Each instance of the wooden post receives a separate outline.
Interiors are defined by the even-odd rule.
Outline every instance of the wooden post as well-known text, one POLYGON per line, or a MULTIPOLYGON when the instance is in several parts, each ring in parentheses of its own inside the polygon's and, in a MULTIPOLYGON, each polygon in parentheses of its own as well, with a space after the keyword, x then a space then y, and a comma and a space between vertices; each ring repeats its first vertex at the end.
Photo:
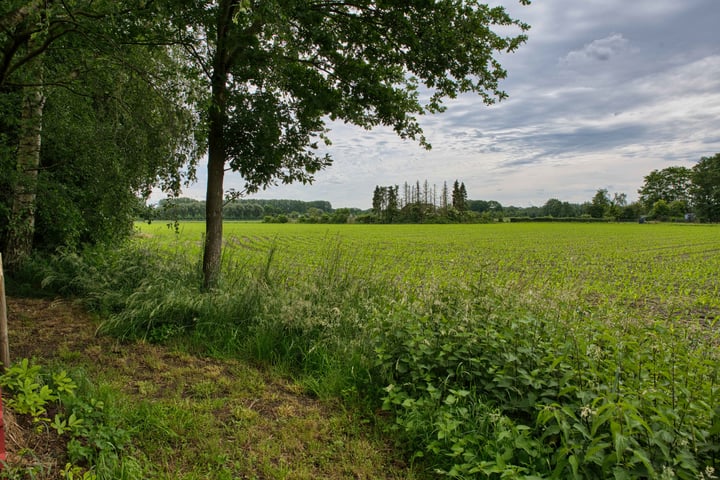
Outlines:
POLYGON ((9 340, 8 338, 7 307, 5 293, 4 277, 2 259, 2 255, 0 252, 0 362, 2 362, 2 368, 3 373, 10 365, 9 340))

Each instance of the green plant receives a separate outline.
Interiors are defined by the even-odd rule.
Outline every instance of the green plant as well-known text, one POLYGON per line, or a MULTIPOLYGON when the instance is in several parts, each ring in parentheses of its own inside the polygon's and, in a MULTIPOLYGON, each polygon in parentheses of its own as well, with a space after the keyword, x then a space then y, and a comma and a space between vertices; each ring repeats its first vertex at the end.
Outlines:
POLYGON ((5 404, 17 414, 30 416, 40 430, 50 429, 60 436, 67 436, 67 451, 70 462, 63 471, 64 478, 77 479, 95 479, 97 473, 103 474, 105 478, 114 478, 112 471, 122 467, 122 449, 131 442, 128 432, 117 425, 117 421, 105 408, 105 402, 92 398, 86 399, 84 395, 78 395, 79 386, 64 370, 49 374, 41 366, 31 364, 27 358, 12 365, 0 379, 0 383, 9 395, 5 404), (97 472, 84 471, 77 465, 96 466, 97 472), (51 420, 45 416, 50 408, 58 411, 51 420))
POLYGON ((97 480, 97 475, 93 471, 89 470, 85 470, 80 467, 72 465, 71 463, 67 463, 61 473, 63 479, 68 480, 97 480))
POLYGON ((50 420, 43 417, 49 404, 60 399, 60 395, 72 395, 76 386, 64 371, 51 376, 53 383, 46 384, 41 373, 41 366, 30 364, 28 359, 23 359, 18 363, 13 364, 0 378, 0 383, 11 396, 6 401, 6 405, 19 414, 29 414, 35 422, 50 420))

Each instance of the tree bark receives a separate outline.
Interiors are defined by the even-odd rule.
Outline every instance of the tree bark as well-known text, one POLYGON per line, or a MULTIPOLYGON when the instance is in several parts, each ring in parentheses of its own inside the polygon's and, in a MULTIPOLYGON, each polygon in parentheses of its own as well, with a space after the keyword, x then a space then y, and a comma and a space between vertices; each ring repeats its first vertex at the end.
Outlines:
MULTIPOLYGON (((224 179, 225 157, 223 134, 225 121, 224 111, 220 112, 213 111, 221 106, 213 104, 209 115, 208 162, 208 181, 206 195, 206 232, 203 262, 204 288, 209 289, 216 285, 220 274, 222 247, 223 223, 223 216, 222 212, 224 193, 223 183, 224 179)), ((213 88, 213 97, 215 97, 215 88, 213 88)))
POLYGON ((203 285, 205 289, 210 289, 217 285, 220 276, 222 249, 224 187, 223 186, 226 157, 224 133, 227 119, 227 85, 230 54, 227 39, 232 20, 232 2, 226 0, 220 2, 217 20, 217 37, 211 82, 211 101, 208 114, 209 125, 208 140, 208 181, 206 193, 206 231, 203 260, 203 285))
POLYGON ((43 108, 45 99, 41 87, 25 87, 23 98, 17 160, 18 179, 16 183, 13 199, 13 203, 6 248, 6 265, 10 271, 31 253, 35 227, 35 206, 37 186, 37 181, 40 159, 43 108))

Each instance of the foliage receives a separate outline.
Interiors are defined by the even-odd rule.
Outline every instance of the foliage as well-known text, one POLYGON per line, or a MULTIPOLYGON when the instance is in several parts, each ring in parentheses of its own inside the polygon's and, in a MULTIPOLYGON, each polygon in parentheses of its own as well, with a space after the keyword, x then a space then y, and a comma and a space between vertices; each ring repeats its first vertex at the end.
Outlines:
POLYGON ((667 220, 670 213, 670 208, 667 202, 663 199, 659 199, 652 205, 651 216, 656 219, 661 220, 667 220))
POLYGON ((685 167, 673 166, 658 170, 654 170, 644 177, 644 184, 638 191, 640 197, 640 201, 647 210, 651 210, 657 201, 662 200, 668 204, 675 201, 688 202, 690 198, 691 170, 685 167))
POLYGON ((452 206, 461 214, 467 210, 467 192, 464 183, 458 183, 458 180, 455 180, 451 196, 452 200, 452 206))
MULTIPOLYGON (((284 214, 289 216, 306 214, 309 218, 333 211, 332 205, 326 201, 313 201, 261 199, 232 199, 223 206, 223 217, 227 220, 261 220, 267 215, 272 215, 284 214)), ((201 220, 205 219, 206 202, 198 200, 180 197, 164 199, 159 202, 157 206, 151 206, 150 218, 154 220, 201 220)))
MULTIPOLYGON (((366 219, 364 223, 457 223, 478 220, 478 216, 469 213, 469 204, 465 185, 455 180, 451 195, 447 190, 447 183, 445 183, 439 199, 436 185, 431 186, 426 179, 421 188, 419 180, 412 186, 405 182, 401 195, 399 186, 376 186, 373 194, 371 216, 366 219)), ((499 214, 502 207, 496 202, 484 202, 486 208, 480 208, 479 202, 475 202, 476 212, 488 214, 480 220, 492 221, 496 218, 493 214, 499 214)))
MULTIPOLYGON (((323 116, 328 115, 369 128, 379 124, 391 125, 403 137, 415 138, 421 132, 413 114, 441 110, 441 99, 469 91, 478 92, 488 104, 505 96, 497 84, 506 74, 491 56, 495 52, 514 51, 525 39, 524 35, 503 37, 494 32, 492 26, 517 26, 520 33, 528 26, 510 18, 502 8, 492 8, 473 2, 461 5, 446 2, 402 8, 375 2, 362 2, 353 6, 275 2, 241 8, 239 4, 219 2, 198 8, 208 8, 209 14, 184 17, 211 23, 204 26, 218 37, 209 40, 208 51, 220 56, 230 53, 225 64, 212 64, 216 81, 213 101, 226 119, 223 123, 229 163, 247 182, 244 190, 251 192, 268 184, 276 178, 284 182, 308 179, 307 175, 328 164, 326 160, 311 153, 317 146, 313 137, 324 136, 323 116), (415 92, 422 83, 433 93, 427 106, 422 106, 415 92), (233 76, 232 84, 226 84, 229 73, 233 76), (432 29, 426 21, 433 19, 432 29), (440 40, 444 47, 436 49, 440 40)), ((200 58, 201 49, 196 49, 194 60, 211 67, 212 58, 200 58)), ((195 30, 185 29, 184 34, 203 31, 198 24, 195 30)), ((194 46, 203 38, 187 38, 194 46)))
POLYGON ((664 325, 656 324, 627 333, 629 338, 652 338, 653 345, 618 338, 608 326, 589 319, 573 326, 570 335, 564 325, 485 305, 485 296, 473 296, 481 306, 461 305, 446 311, 414 311, 417 307, 396 307, 377 331, 378 366, 390 377, 383 408, 395 413, 397 428, 406 435, 417 455, 433 457, 439 472, 452 477, 500 477, 510 475, 538 475, 544 478, 653 478, 665 469, 672 469, 679 478, 693 478, 707 466, 715 467, 713 426, 718 422, 716 405, 699 400, 717 395, 712 380, 718 372, 697 353, 683 348, 676 333, 667 331, 664 325))
POLYGON ((607 189, 599 189, 596 193, 586 210, 589 215, 593 218, 601 218, 605 216, 609 209, 611 204, 607 189))
POLYGON ((720 222, 720 152, 711 157, 704 157, 692 168, 691 177, 692 182, 691 191, 694 206, 699 217, 705 221, 716 222, 720 222))
POLYGON ((16 179, 16 170, 15 155, 17 147, 17 131, 20 115, 20 96, 17 89, 1 88, 0 93, 0 172, 4 172, 0 176, 0 247, 6 244, 11 214, 12 196, 16 179))
MULTIPOLYGON (((192 79, 177 60, 177 53, 156 37, 160 30, 155 3, 92 1, 49 3, 12 0, 0 6, 0 84, 0 112, 3 118, 3 133, 0 137, 0 177, 6 186, 0 196, 0 216, 6 217, 17 197, 16 181, 19 110, 17 98, 24 87, 42 89, 45 107, 42 111, 42 144, 36 200, 33 205, 36 247, 52 251, 59 247, 78 248, 82 243, 112 242, 132 232, 132 221, 139 213, 139 197, 147 196, 154 186, 171 192, 179 190, 184 166, 190 178, 202 143, 196 140, 193 132, 200 120, 185 107, 191 99, 183 89, 192 85, 192 79)), ((1 223, 0 246, 6 247, 5 227, 14 228, 10 221, 1 223)))
POLYGON ((76 479, 117 478, 117 472, 123 469, 123 450, 130 438, 126 431, 118 427, 111 415, 105 411, 105 402, 79 395, 78 384, 63 370, 50 374, 41 365, 31 364, 26 358, 11 366, 0 378, 0 384, 9 397, 5 399, 5 405, 18 415, 27 415, 36 429, 40 431, 52 431, 59 436, 66 438, 68 462, 62 472, 63 478, 76 479), (47 413, 55 412, 51 419, 47 413))
POLYGON ((555 198, 550 198, 543 206, 543 215, 556 218, 566 218, 579 216, 580 212, 578 208, 568 203, 555 198))
MULTIPOLYGON (((176 342, 184 340, 218 355, 241 356, 276 365, 301 378, 309 390, 323 396, 340 396, 372 412, 382 407, 392 421, 386 427, 419 463, 441 475, 459 478, 613 478, 658 477, 671 471, 679 478, 692 478, 718 466, 717 343, 718 285, 706 272, 716 269, 717 258, 707 254, 708 245, 718 243, 715 228, 653 225, 579 224, 570 229, 560 224, 416 227, 411 231, 397 227, 336 226, 339 237, 327 237, 327 226, 244 224, 242 236, 231 236, 224 257, 225 283, 202 295, 187 287, 198 272, 192 252, 193 224, 185 224, 181 234, 155 247, 146 239, 118 254, 108 264, 102 255, 86 257, 91 265, 72 274, 97 279, 78 282, 90 288, 103 286, 91 296, 111 295, 118 307, 105 328, 129 338, 176 342), (114 276, 99 273, 114 264, 114 276)), ((159 227, 145 226, 156 235, 163 235, 159 227)))

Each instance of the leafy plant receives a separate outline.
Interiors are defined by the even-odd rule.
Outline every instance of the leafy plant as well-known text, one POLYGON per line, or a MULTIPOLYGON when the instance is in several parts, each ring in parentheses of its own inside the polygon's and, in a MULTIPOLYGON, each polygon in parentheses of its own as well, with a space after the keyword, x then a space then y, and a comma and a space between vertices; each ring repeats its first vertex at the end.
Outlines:
POLYGON ((19 414, 29 414, 35 422, 46 420, 43 416, 47 411, 47 405, 60 399, 59 392, 71 395, 76 387, 72 380, 67 377, 64 371, 52 376, 53 380, 59 382, 60 388, 55 385, 45 384, 41 374, 41 366, 30 364, 28 359, 23 359, 18 363, 13 364, 0 378, 0 383, 12 396, 6 400, 6 405, 19 414))
POLYGON ((64 478, 79 479, 94 479, 96 474, 89 471, 83 471, 78 465, 92 466, 110 463, 117 464, 121 463, 122 449, 131 441, 128 432, 116 425, 105 410, 104 402, 91 398, 87 400, 83 397, 77 395, 78 385, 64 370, 49 374, 41 366, 31 364, 28 359, 23 359, 10 367, 4 375, 0 377, 0 383, 9 395, 5 402, 8 408, 21 415, 29 415, 39 429, 50 429, 60 436, 68 436, 67 445, 68 456, 71 461, 62 472, 64 478), (51 420, 45 416, 50 408, 58 411, 51 420))

